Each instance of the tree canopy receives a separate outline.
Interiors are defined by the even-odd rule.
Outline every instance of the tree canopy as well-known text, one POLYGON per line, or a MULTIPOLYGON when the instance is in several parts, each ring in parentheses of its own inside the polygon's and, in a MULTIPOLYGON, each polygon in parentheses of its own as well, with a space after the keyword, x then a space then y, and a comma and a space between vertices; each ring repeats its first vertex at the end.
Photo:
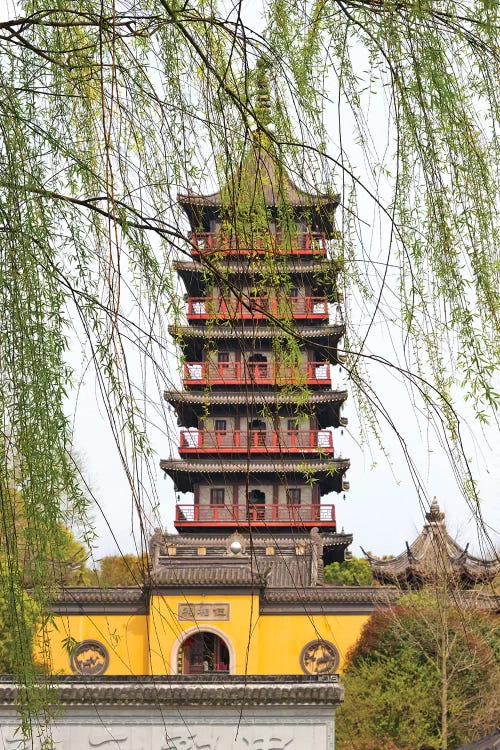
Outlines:
POLYGON ((496 729, 500 676, 500 640, 496 618, 485 613, 459 610, 453 606, 453 600, 425 592, 406 595, 396 607, 374 613, 364 628, 358 643, 349 656, 343 679, 345 686, 345 702, 337 713, 337 737, 339 750, 436 750, 457 747, 496 729))
POLYGON ((343 562, 335 562, 325 566, 324 573, 324 579, 326 583, 342 585, 369 585, 373 582, 373 578, 368 560, 353 557, 343 562))
POLYGON ((145 555, 143 558, 129 554, 107 556, 99 560, 98 566, 90 577, 90 583, 101 586, 116 586, 141 585, 145 583, 148 561, 145 555))

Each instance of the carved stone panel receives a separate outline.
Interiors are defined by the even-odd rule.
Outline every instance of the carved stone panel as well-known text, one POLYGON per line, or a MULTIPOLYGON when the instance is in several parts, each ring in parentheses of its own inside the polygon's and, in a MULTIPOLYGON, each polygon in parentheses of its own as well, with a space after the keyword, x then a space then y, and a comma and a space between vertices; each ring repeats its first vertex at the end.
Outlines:
MULTIPOLYGON (((196 711, 181 708, 174 712, 160 712, 154 709, 144 712, 128 711, 126 716, 122 711, 109 708, 92 713, 87 710, 83 714, 76 708, 67 708, 52 730, 52 736, 55 746, 69 750, 167 750, 302 750, 307 747, 312 747, 316 750, 333 750, 333 710, 329 708, 293 707, 285 710, 274 707, 245 711, 241 717, 239 712, 220 709, 196 711)), ((34 744, 23 744, 16 732, 17 722, 14 712, 7 721, 0 708, 0 747, 15 750, 40 750, 40 740, 34 740, 34 744)))

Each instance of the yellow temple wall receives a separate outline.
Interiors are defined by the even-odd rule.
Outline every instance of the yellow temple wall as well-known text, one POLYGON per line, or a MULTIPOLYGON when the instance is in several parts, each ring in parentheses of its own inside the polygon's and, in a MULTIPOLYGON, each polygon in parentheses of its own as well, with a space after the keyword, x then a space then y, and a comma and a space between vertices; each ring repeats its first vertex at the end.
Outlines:
POLYGON ((69 637, 77 642, 93 639, 103 643, 109 654, 109 664, 106 674, 113 675, 177 674, 177 653, 180 645, 189 633, 206 630, 220 635, 229 647, 232 674, 301 674, 300 655, 305 644, 319 638, 333 643, 340 653, 342 670, 347 652, 357 641, 368 615, 341 614, 337 615, 277 614, 259 614, 258 595, 239 595, 221 592, 207 596, 185 595, 151 596, 149 615, 126 615, 120 614, 55 616, 56 627, 50 630, 52 669, 54 673, 72 674, 65 640, 69 637), (188 602, 204 602, 222 602, 229 605, 229 620, 178 621, 179 607, 188 602))
POLYGON ((78 642, 86 640, 97 640, 105 646, 109 654, 109 665, 106 671, 107 675, 150 674, 147 631, 147 615, 123 615, 119 614, 91 615, 78 614, 65 616, 60 615, 53 617, 56 627, 50 626, 49 632, 51 659, 51 671, 55 674, 72 674, 69 655, 65 643, 69 637, 78 642))
POLYGON ((259 674, 301 674, 300 655, 303 648, 308 642, 319 639, 329 641, 338 649, 340 656, 340 671, 342 671, 347 653, 359 638, 363 625, 369 620, 369 615, 309 615, 304 614, 294 615, 263 615, 259 621, 259 642, 261 646, 259 656, 259 674))

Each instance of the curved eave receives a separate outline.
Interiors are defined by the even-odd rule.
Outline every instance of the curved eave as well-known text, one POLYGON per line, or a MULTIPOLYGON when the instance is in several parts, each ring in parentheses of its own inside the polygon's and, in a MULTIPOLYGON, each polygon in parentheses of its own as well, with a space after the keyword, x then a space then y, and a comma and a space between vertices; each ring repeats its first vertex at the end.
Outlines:
MULTIPOLYGON (((245 278, 253 279, 260 276, 264 272, 269 273, 269 262, 257 261, 231 261, 223 259, 216 262, 216 272, 205 264, 194 261, 174 261, 173 268, 180 276, 190 296, 205 296, 206 291, 213 283, 214 278, 221 279, 245 278)), ((337 261, 329 259, 324 261, 314 260, 309 263, 300 261, 292 256, 275 260, 277 270, 285 272, 291 280, 297 277, 311 285, 312 293, 323 293, 333 302, 337 301, 336 277, 340 270, 340 265, 337 261)))
MULTIPOLYGON (((164 391, 164 398, 175 410, 177 415, 183 426, 188 427, 196 427, 200 416, 205 412, 206 408, 220 405, 226 407, 231 407, 236 409, 246 407, 250 404, 267 406, 271 405, 277 408, 289 406, 297 407, 298 403, 303 403, 304 390, 297 387, 297 394, 277 391, 266 391, 255 386, 247 392, 235 391, 230 392, 212 389, 193 391, 164 391)), ((315 408, 314 412, 318 420, 318 427, 322 429, 329 426, 338 427, 340 423, 340 409, 348 396, 347 391, 331 390, 312 390, 308 393, 307 405, 315 408)))
MULTIPOLYGON (((185 347, 188 341, 197 339, 208 340, 252 340, 268 341, 283 335, 284 331, 280 328, 267 325, 258 326, 252 325, 247 326, 231 324, 227 326, 209 325, 205 326, 193 325, 173 325, 168 327, 169 334, 185 347)), ((329 347, 335 347, 345 331, 345 324, 324 326, 297 326, 290 330, 291 333, 304 341, 329 347)))
POLYGON ((458 577, 465 583, 472 584, 491 581, 500 571, 500 559, 483 560, 470 554, 455 541, 448 532, 444 520, 444 514, 438 514, 438 518, 430 520, 405 552, 390 560, 383 560, 371 555, 366 555, 374 576, 382 582, 417 582, 431 578, 445 566, 445 571, 458 577))
POLYGON ((375 577, 386 577, 388 580, 397 581, 400 575, 405 575, 409 568, 414 566, 413 562, 410 564, 407 553, 402 553, 402 554, 389 560, 383 560, 366 553, 366 556, 373 574, 375 577))
POLYGON ((192 459, 164 459, 160 461, 160 468, 172 478, 180 492, 192 492, 195 483, 210 478, 221 477, 220 481, 231 482, 237 477, 245 478, 250 474, 264 478, 269 477, 275 482, 277 477, 282 481, 295 477, 307 481, 316 481, 323 494, 333 491, 341 492, 343 488, 342 483, 343 476, 350 466, 350 461, 346 459, 331 459, 327 458, 314 460, 305 459, 291 460, 284 458, 274 461, 262 461, 252 458, 250 465, 247 459, 240 460, 230 459, 222 461, 216 460, 192 459))
MULTIPOLYGON (((439 571, 434 564, 429 562, 424 558, 419 559, 410 557, 405 553, 391 560, 382 560, 366 555, 374 578, 381 583, 402 585, 413 584, 417 585, 427 580, 432 580, 439 571)), ((445 572, 460 579, 464 585, 472 586, 478 583, 486 583, 492 581, 500 571, 500 562, 489 560, 484 561, 472 557, 471 562, 462 556, 457 559, 448 558, 445 562, 446 568, 445 572)))

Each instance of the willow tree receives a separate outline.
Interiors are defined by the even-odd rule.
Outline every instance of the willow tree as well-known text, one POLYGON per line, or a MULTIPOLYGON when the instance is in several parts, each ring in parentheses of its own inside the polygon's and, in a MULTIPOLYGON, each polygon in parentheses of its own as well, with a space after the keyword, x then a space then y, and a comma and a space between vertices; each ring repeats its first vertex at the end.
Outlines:
MULTIPOLYGON (((189 251, 185 226, 174 208, 176 192, 207 190, 202 177, 212 173, 224 184, 257 132, 297 182, 309 191, 342 192, 341 235, 334 249, 347 287, 358 288, 371 317, 383 307, 388 267, 394 268, 390 292, 396 302, 406 361, 400 368, 421 408, 437 421, 452 455, 461 489, 476 504, 476 487, 463 453, 451 395, 457 380, 468 390, 481 420, 496 410, 498 398, 492 383, 499 358, 498 167, 499 4, 494 0, 380 2, 376 0, 266 0, 258 27, 241 13, 241 4, 169 0, 20 0, 0 23, 1 215, 0 287, 2 296, 1 397, 3 409, 2 499, 15 487, 26 503, 27 534, 38 562, 34 596, 44 606, 53 580, 45 563, 47 546, 70 516, 85 517, 86 499, 72 454, 70 398, 74 386, 67 352, 77 337, 87 347, 139 517, 147 522, 143 477, 151 462, 142 397, 143 379, 133 375, 144 363, 162 384, 167 378, 164 321, 179 305, 170 271, 171 258, 189 251), (364 272, 371 262, 356 213, 359 199, 370 200, 387 227, 386 261, 376 289, 364 272), (366 98, 384 101, 390 148, 385 162, 376 154, 366 98), (254 96, 256 59, 266 59, 273 107, 272 122, 254 96), (353 134, 363 162, 349 162, 343 127, 353 134)), ((361 337, 352 329, 345 340, 346 367, 366 418, 367 429, 378 435, 378 424, 393 421, 389 410, 371 386, 366 354, 370 330, 361 337)), ((7 598, 22 627, 23 616, 13 592, 20 579, 15 540, 6 548, 7 598)), ((18 653, 18 670, 27 685, 34 678, 24 650, 18 653)), ((8 520, 8 503, 2 503, 2 516, 8 520)))

